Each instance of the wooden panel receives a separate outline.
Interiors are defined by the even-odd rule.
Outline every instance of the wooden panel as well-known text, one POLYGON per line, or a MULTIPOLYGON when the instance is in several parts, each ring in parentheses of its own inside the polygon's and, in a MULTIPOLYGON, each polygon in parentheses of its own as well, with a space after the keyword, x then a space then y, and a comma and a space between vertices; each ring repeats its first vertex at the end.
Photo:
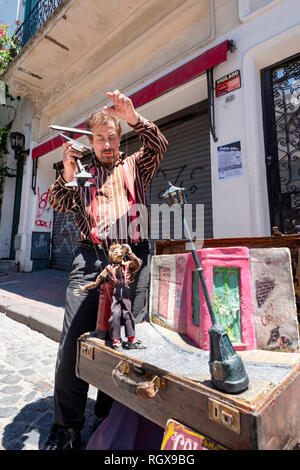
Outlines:
MULTIPOLYGON (((231 247, 232 246, 245 246, 254 248, 262 247, 266 248, 271 247, 277 247, 300 248, 300 234, 296 235, 288 235, 264 237, 254 237, 232 238, 208 238, 198 242, 203 242, 202 248, 231 247)), ((167 240, 163 241, 157 241, 155 244, 155 255, 167 254, 186 253, 186 240, 167 240)))
POLYGON ((300 389, 300 374, 287 379, 284 384, 280 384, 274 392, 272 399, 268 400, 265 406, 261 411, 260 421, 259 426, 260 430, 259 441, 259 448, 266 450, 289 449, 293 449, 296 444, 300 442, 300 420, 299 411, 300 389))

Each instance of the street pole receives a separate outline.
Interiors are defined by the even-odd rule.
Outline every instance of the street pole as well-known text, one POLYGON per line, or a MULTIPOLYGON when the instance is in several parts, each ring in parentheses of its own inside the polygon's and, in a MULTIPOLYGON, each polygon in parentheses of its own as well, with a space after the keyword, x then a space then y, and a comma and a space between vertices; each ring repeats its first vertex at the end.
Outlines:
POLYGON ((174 186, 169 182, 170 187, 163 195, 164 199, 170 207, 174 204, 181 208, 185 230, 188 239, 191 247, 193 257, 198 275, 200 280, 208 310, 211 318, 212 326, 208 331, 210 339, 210 353, 209 364, 212 383, 218 389, 228 393, 240 393, 248 388, 249 380, 243 363, 240 357, 236 353, 233 347, 226 331, 224 327, 218 324, 208 292, 203 270, 196 251, 184 213, 184 206, 187 202, 184 188, 178 188, 174 186))

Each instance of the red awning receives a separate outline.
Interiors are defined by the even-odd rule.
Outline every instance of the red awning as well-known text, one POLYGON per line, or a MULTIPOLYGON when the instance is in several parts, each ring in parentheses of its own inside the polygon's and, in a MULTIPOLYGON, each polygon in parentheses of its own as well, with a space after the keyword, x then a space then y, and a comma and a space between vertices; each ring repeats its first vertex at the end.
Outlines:
MULTIPOLYGON (((137 108, 148 102, 181 85, 195 78, 203 73, 207 70, 227 60, 227 53, 230 48, 230 41, 226 40, 220 44, 206 51, 197 57, 193 59, 141 89, 137 92, 130 95, 130 97, 135 107, 137 108)), ((34 159, 52 151, 59 147, 63 144, 63 139, 59 136, 54 138, 32 149, 32 158, 34 159)), ((79 128, 85 128, 85 122, 84 122, 77 126, 79 128)), ((75 134, 73 138, 77 138, 82 134, 75 134)))

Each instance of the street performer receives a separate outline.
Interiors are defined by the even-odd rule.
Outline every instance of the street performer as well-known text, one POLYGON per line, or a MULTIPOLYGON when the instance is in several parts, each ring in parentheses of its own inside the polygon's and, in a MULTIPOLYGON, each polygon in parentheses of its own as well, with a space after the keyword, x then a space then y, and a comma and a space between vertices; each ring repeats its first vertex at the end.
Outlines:
MULTIPOLYGON (((146 304, 150 273, 150 255, 148 235, 138 230, 136 206, 147 208, 146 189, 153 179, 167 149, 167 141, 155 124, 142 117, 135 109, 131 100, 119 91, 106 93, 113 103, 113 107, 92 114, 86 121, 86 128, 94 134, 88 137, 92 148, 93 160, 86 170, 93 175, 91 187, 66 186, 66 183, 73 181, 77 171, 76 158, 81 158, 81 153, 71 148, 72 142, 64 143, 63 170, 50 189, 49 201, 54 211, 76 214, 75 221, 80 231, 80 239, 71 266, 66 298, 63 328, 56 363, 54 395, 54 423, 45 448, 49 450, 63 450, 80 448, 81 442, 80 431, 83 425, 89 384, 75 376, 77 339, 86 332, 95 330, 98 310, 99 294, 95 289, 86 291, 83 295, 78 296, 74 294, 74 289, 94 281, 102 270, 109 264, 108 249, 111 244, 128 244, 136 256, 141 259, 142 265, 136 276, 131 288, 132 310, 133 317, 137 317, 146 304), (142 142, 141 148, 134 154, 127 156, 119 150, 121 135, 121 127, 119 119, 123 119, 135 130, 142 142)), ((99 390, 94 412, 100 420, 108 415, 113 400, 99 390)))

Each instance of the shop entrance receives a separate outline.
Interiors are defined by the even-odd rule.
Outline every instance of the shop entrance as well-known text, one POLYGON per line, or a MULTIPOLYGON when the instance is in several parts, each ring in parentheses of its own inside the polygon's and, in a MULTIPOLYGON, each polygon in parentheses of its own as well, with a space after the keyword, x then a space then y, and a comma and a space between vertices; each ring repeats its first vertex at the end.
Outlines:
POLYGON ((277 226, 281 232, 287 234, 300 233, 300 55, 289 60, 274 66, 262 72, 263 107, 264 115, 265 150, 271 224, 271 228, 277 226))
MULTIPOLYGON (((300 234, 300 55, 278 64, 262 72, 262 88, 264 123, 266 164, 268 186, 271 228, 277 226, 282 234, 300 234)), ((298 315, 300 315, 300 248, 291 250, 291 256, 298 315)))

